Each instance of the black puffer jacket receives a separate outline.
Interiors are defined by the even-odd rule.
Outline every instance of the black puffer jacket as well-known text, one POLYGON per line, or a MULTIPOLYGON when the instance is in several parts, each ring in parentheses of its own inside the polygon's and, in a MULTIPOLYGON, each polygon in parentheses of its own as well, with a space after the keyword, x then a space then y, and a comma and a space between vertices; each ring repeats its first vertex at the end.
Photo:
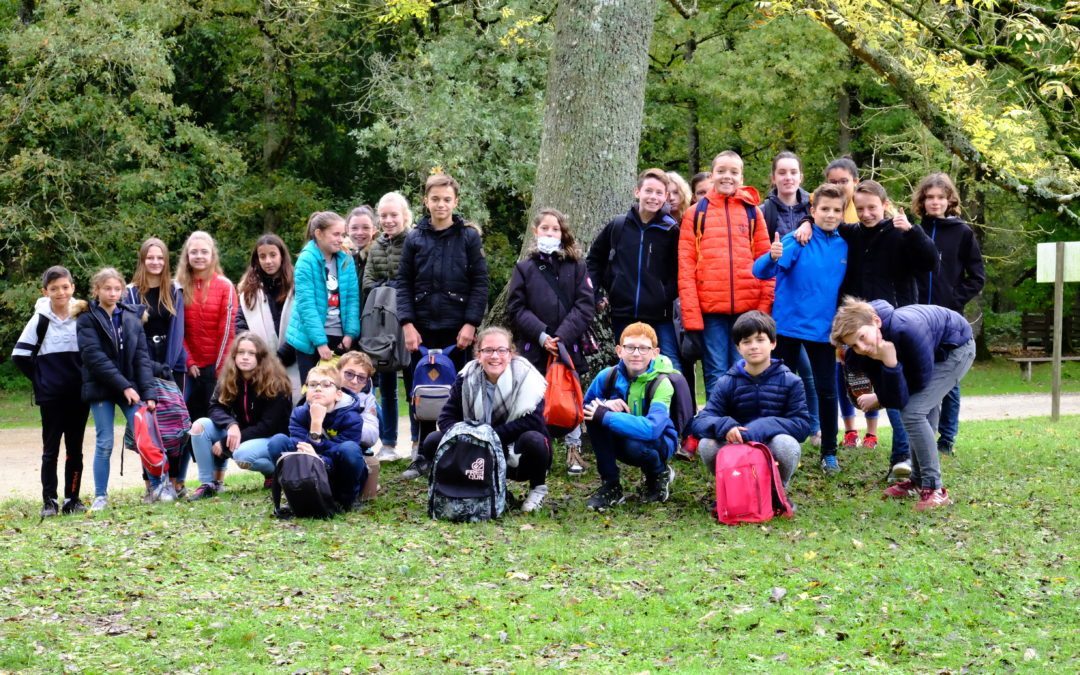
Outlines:
POLYGON ((569 351, 575 367, 579 372, 584 372, 585 360, 578 342, 596 313, 593 291, 584 262, 560 257, 547 256, 534 251, 527 259, 516 263, 508 289, 507 309, 518 350, 542 374, 546 373, 548 354, 539 339, 542 332, 558 339, 569 351), (556 283, 561 292, 561 296, 553 290, 551 282, 556 283))
POLYGON ((78 313, 76 324, 78 346, 82 355, 82 370, 83 380, 81 395, 84 402, 111 401, 118 404, 125 402, 124 390, 130 387, 136 390, 143 401, 156 398, 156 389, 141 317, 142 307, 121 303, 117 305, 121 310, 122 344, 117 340, 111 319, 95 300, 90 302, 85 310, 78 313))
POLYGON ((839 229, 841 235, 849 244, 848 264, 840 295, 851 295, 868 300, 884 300, 894 307, 906 306, 917 303, 916 276, 924 276, 936 271, 938 266, 937 249, 921 228, 915 226, 905 232, 895 228, 892 219, 885 219, 870 229, 858 224, 842 224, 839 229))
POLYGON ((369 293, 375 287, 395 281, 398 271, 405 240, 408 233, 404 228, 400 233, 391 237, 381 233, 370 248, 362 282, 362 289, 365 294, 369 293))
POLYGON ((288 434, 289 419, 293 409, 291 395, 287 393, 273 398, 260 397, 252 389, 249 383, 245 381, 241 385, 237 398, 229 403, 222 403, 219 399, 220 390, 216 386, 211 398, 208 416, 215 425, 226 429, 233 424, 237 424, 241 433, 241 442, 261 438, 269 438, 278 433, 288 434))
POLYGON ((401 325, 412 323, 422 334, 424 330, 459 330, 466 322, 478 327, 483 319, 487 302, 489 274, 483 251, 480 232, 455 214, 452 225, 444 230, 435 230, 426 216, 405 238, 397 276, 397 310, 401 325))
POLYGON ((962 313, 964 306, 981 291, 985 283, 985 272, 980 247, 971 228, 959 217, 938 218, 927 216, 922 219, 921 227, 935 244, 939 252, 940 267, 937 271, 918 275, 918 304, 930 304, 942 306, 962 313))
POLYGON ((595 238, 587 256, 587 267, 599 300, 599 292, 601 288, 607 293, 613 317, 638 319, 647 321, 670 320, 673 316, 673 303, 678 294, 677 274, 680 227, 667 212, 667 206, 647 224, 642 223, 635 204, 625 216, 619 216, 608 223, 595 238))

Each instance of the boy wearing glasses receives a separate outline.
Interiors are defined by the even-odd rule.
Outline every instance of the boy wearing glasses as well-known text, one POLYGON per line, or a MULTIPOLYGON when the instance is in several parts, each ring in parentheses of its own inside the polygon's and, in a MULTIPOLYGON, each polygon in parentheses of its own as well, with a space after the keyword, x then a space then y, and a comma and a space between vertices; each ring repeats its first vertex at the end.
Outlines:
POLYGON ((658 384, 650 401, 646 401, 646 391, 652 381, 662 374, 675 371, 669 359, 659 354, 657 332, 647 323, 635 322, 623 329, 616 351, 621 361, 615 366, 602 370, 593 381, 584 397, 584 416, 595 455, 602 485, 587 501, 587 508, 601 512, 623 503, 624 498, 620 480, 618 461, 641 468, 645 478, 641 501, 646 502, 665 502, 669 497, 675 471, 667 464, 678 445, 678 434, 668 412, 674 395, 673 385, 666 378, 658 384), (613 368, 615 376, 613 384, 608 383, 613 368))
POLYGON ((379 437, 379 411, 376 397, 372 394, 374 367, 369 356, 363 352, 349 351, 341 356, 338 363, 343 390, 355 398, 364 421, 360 447, 367 454, 369 448, 372 448, 379 437))
POLYGON ((345 510, 350 509, 356 501, 367 477, 368 470, 361 451, 361 444, 373 445, 378 435, 377 417, 373 414, 366 416, 361 412, 357 398, 341 387, 341 377, 338 369, 327 366, 316 366, 309 371, 306 382, 306 402, 295 409, 289 420, 289 435, 277 434, 269 440, 269 453, 274 463, 285 452, 304 452, 320 456, 324 461, 334 499, 345 510))

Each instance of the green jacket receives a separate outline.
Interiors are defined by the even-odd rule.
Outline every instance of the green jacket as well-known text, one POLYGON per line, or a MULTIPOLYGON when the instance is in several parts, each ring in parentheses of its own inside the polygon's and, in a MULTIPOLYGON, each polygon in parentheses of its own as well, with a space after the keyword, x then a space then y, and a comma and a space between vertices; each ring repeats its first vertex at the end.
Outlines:
POLYGON ((365 294, 377 286, 393 282, 397 277, 400 259, 408 229, 404 229, 399 233, 392 237, 381 233, 370 248, 362 282, 362 289, 365 294))

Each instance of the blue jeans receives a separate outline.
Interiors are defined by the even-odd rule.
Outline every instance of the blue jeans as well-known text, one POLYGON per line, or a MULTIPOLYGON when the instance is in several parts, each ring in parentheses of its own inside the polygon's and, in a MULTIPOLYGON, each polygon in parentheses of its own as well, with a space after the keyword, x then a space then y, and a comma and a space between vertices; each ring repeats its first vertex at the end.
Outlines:
MULTIPOLYGON (((200 434, 191 433, 191 441, 196 460, 200 482, 204 484, 212 482, 214 471, 224 471, 227 465, 227 458, 214 456, 212 450, 213 443, 224 443, 227 437, 227 428, 216 425, 208 418, 202 418, 196 422, 204 431, 200 434)), ((263 438, 255 438, 241 443, 233 454, 234 458, 248 452, 253 457, 266 457, 269 439, 263 438)))
MULTIPOLYGON (((111 401, 98 401, 90 404, 90 409, 95 425, 95 452, 93 466, 93 471, 96 497, 106 497, 111 464, 111 455, 114 443, 114 432, 115 408, 118 405, 126 418, 129 425, 133 425, 136 406, 124 404, 115 404, 111 401)), ((150 477, 151 487, 156 488, 161 482, 160 478, 150 477)))
POLYGON ((666 434, 653 441, 645 441, 625 438, 613 433, 601 424, 587 421, 586 425, 597 463, 597 469, 603 483, 618 482, 620 474, 617 461, 640 468, 645 475, 656 476, 666 468, 667 461, 675 451, 677 441, 672 441, 666 434))
POLYGON ((380 440, 384 446, 396 446, 398 434, 398 405, 397 372, 387 372, 375 374, 380 397, 379 417, 380 431, 380 440))
POLYGON ((799 377, 803 380, 807 405, 811 421, 811 434, 820 432, 820 424, 818 412, 818 399, 808 355, 805 348, 801 348, 799 354, 797 365, 795 369, 799 377))
POLYGON ((295 446, 286 434, 278 434, 268 439, 260 439, 263 443, 250 442, 241 444, 233 455, 233 459, 239 468, 258 472, 267 477, 272 477, 276 468, 276 463, 282 453, 295 450, 295 446))
MULTIPOLYGON (((657 334, 661 354, 668 357, 671 361, 674 368, 682 373, 682 366, 679 354, 679 348, 674 325, 671 320, 654 322, 650 321, 642 321, 652 327, 657 334)), ((638 321, 637 319, 618 317, 611 317, 614 338, 618 341, 623 331, 630 324, 638 321)))
POLYGON ((890 461, 890 465, 910 459, 910 449, 909 440, 902 421, 901 411, 895 409, 887 409, 886 413, 889 419, 892 430, 892 443, 890 461))
MULTIPOLYGON (((320 456, 326 465, 328 478, 334 499, 345 508, 350 507, 358 497, 367 479, 368 469, 359 445, 351 441, 345 441, 320 452, 320 456)), ((286 434, 277 434, 268 440, 268 454, 272 456, 274 463, 285 452, 292 452, 296 450, 296 444, 286 434)))
POLYGON ((785 363, 797 363, 801 347, 805 349, 809 359, 818 398, 819 421, 822 435, 821 456, 836 455, 837 447, 837 399, 835 369, 835 348, 829 343, 805 340, 778 335, 775 354, 785 363))
POLYGON ((707 397, 713 391, 718 380, 740 358, 731 337, 731 329, 737 316, 718 314, 703 314, 704 334, 703 373, 706 393, 707 397))
POLYGON ((960 404, 960 389, 958 385, 947 393, 941 403, 940 419, 938 429, 939 435, 938 444, 952 446, 955 442, 958 433, 960 404))

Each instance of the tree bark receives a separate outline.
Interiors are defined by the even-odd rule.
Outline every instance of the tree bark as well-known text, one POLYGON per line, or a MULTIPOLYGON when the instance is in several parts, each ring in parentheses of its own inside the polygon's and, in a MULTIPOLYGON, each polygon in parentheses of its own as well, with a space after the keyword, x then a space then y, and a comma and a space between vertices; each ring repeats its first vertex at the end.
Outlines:
POLYGON ((19 4, 18 13, 18 18, 23 25, 28 25, 32 22, 34 13, 36 8, 36 0, 21 0, 19 4))
MULTIPOLYGON (((612 216, 626 211, 632 199, 636 176, 648 63, 648 51, 654 24, 656 3, 651 0, 567 0, 558 4, 546 90, 542 137, 529 221, 539 208, 552 207, 564 212, 583 251, 612 216)), ((489 313, 489 320, 502 321, 505 307, 505 290, 489 313)), ((525 235, 522 253, 532 244, 531 232, 525 235)))

